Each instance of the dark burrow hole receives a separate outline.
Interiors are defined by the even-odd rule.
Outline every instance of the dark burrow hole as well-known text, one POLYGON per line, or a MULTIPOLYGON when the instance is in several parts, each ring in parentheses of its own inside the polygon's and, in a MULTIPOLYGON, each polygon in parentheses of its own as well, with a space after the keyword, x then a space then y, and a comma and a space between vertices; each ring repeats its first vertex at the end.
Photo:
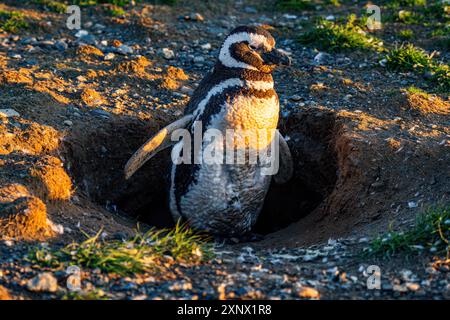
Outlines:
MULTIPOLYGON (((170 158, 170 150, 166 150, 153 158, 128 181, 123 179, 123 166, 134 151, 158 129, 168 122, 167 119, 144 121, 131 118, 122 118, 111 120, 105 120, 87 130, 86 127, 75 128, 65 141, 65 156, 68 169, 74 179, 78 189, 89 197, 92 201, 136 218, 140 221, 158 228, 174 226, 168 207, 168 198, 170 158)), ((294 176, 288 183, 281 185, 272 183, 265 201, 264 208, 253 231, 262 234, 267 234, 282 229, 304 217, 318 206, 333 190, 337 177, 337 167, 333 139, 335 128, 335 118, 332 112, 314 110, 314 112, 300 112, 290 116, 280 124, 280 131, 286 136, 294 159, 294 176)))

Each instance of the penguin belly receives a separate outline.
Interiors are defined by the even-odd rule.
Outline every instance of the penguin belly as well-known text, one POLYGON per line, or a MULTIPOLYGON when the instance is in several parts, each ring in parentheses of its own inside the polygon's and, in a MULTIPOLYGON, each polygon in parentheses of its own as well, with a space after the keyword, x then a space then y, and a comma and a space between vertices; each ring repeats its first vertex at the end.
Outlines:
MULTIPOLYGON (((182 218, 188 222, 190 226, 216 235, 231 236, 237 236, 249 232, 255 223, 263 205, 271 180, 271 175, 264 174, 261 162, 228 163, 224 158, 222 162, 216 163, 186 164, 172 165, 171 210, 175 219, 182 218)), ((225 139, 227 130, 232 129, 237 132, 248 130, 255 130, 276 129, 279 109, 277 96, 273 95, 268 98, 246 97, 238 96, 223 105, 219 112, 204 119, 200 118, 205 125, 204 131, 212 128, 220 131, 225 139)), ((218 141, 213 142, 219 150, 225 146, 225 140, 218 141)), ((181 153, 181 141, 174 148, 173 152, 181 153)), ((211 142, 203 141, 202 152, 204 152, 211 142)), ((268 145, 262 147, 257 151, 264 152, 268 145)), ((238 149, 243 146, 236 145, 238 149)))

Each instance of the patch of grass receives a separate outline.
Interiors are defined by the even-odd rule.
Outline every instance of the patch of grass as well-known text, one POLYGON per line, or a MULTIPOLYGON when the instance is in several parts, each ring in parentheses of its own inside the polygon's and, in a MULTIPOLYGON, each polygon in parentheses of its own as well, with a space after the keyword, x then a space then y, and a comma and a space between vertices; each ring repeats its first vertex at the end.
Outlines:
POLYGON ((425 7, 424 14, 428 17, 446 21, 448 22, 450 19, 450 4, 449 2, 445 3, 445 1, 440 0, 438 1, 434 1, 429 5, 425 7))
POLYGON ((277 9, 282 10, 291 10, 295 11, 306 10, 310 10, 315 8, 313 1, 309 0, 276 0, 276 5, 277 9))
POLYGON ((124 16, 126 12, 125 11, 123 8, 116 6, 115 6, 108 11, 110 15, 116 17, 120 16, 124 16))
POLYGON ((400 30, 398 33, 399 38, 403 39, 404 40, 409 40, 413 38, 414 36, 414 32, 410 29, 403 29, 405 30, 400 30))
POLYGON ((391 0, 393 1, 388 1, 388 2, 387 6, 391 8, 407 7, 418 6, 424 6, 427 4, 427 0, 391 0))
POLYGON ((423 96, 428 98, 430 96, 427 92, 422 89, 418 88, 414 86, 407 87, 405 91, 412 94, 418 94, 423 95, 423 96))
POLYGON ((132 0, 74 0, 73 3, 74 4, 81 6, 90 6, 100 4, 111 4, 117 6, 123 7, 132 3, 132 0))
POLYGON ((396 20, 405 24, 422 24, 424 20, 424 16, 415 12, 407 10, 400 10, 398 13, 397 19, 396 20))
POLYGON ((177 0, 157 0, 156 2, 160 4, 163 4, 171 6, 176 4, 177 2, 177 0))
POLYGON ((62 300, 94 300, 98 301, 99 300, 107 300, 109 299, 105 296, 105 292, 99 289, 97 289, 90 291, 86 292, 82 291, 77 292, 77 291, 73 292, 69 292, 62 297, 62 300))
POLYGON ((75 265, 86 268, 93 269, 97 268, 105 272, 125 275, 155 271, 162 268, 165 262, 175 261, 187 263, 196 263, 209 260, 213 254, 211 245, 207 243, 205 238, 196 234, 190 229, 185 226, 179 224, 172 230, 151 230, 145 234, 139 233, 132 239, 128 241, 100 241, 101 230, 94 236, 80 243, 73 243, 59 250, 50 250, 46 248, 34 248, 29 255, 29 260, 46 267, 57 268, 70 265, 75 265))
POLYGON ((332 5, 336 7, 340 7, 341 5, 340 1, 338 0, 326 0, 325 3, 331 5, 332 5))
POLYGON ((443 207, 430 209, 418 216, 414 227, 410 230, 397 232, 391 231, 374 239, 364 251, 364 255, 369 256, 375 256, 390 257, 399 253, 414 254, 420 253, 427 249, 432 253, 448 256, 449 252, 450 230, 450 205, 443 207))
POLYGON ((418 48, 411 44, 406 44, 391 50, 386 57, 388 68, 395 71, 412 72, 422 73, 423 74, 427 72, 431 74, 430 80, 436 84, 440 90, 446 91, 450 91, 450 68, 448 65, 440 63, 434 60, 433 54, 428 54, 425 50, 418 48))
MULTIPOLYGON (((75 0, 70 3, 75 4, 81 6, 91 6, 99 4, 111 4, 116 6, 123 7, 130 5, 137 2, 141 2, 143 0, 134 0, 136 1, 130 0, 75 0)), ((177 2, 177 0, 153 0, 152 3, 161 4, 171 5, 175 5, 177 2)))
POLYGON ((392 49, 386 57, 387 61, 387 65, 390 69, 398 71, 414 71, 417 69, 423 69, 429 66, 432 62, 432 58, 427 52, 420 48, 418 48, 411 44, 407 44, 396 48, 392 49))
POLYGON ((383 14, 383 20, 391 22, 395 21, 407 24, 414 24, 426 26, 445 25, 450 21, 450 5, 440 0, 429 1, 419 0, 409 0, 405 1, 390 1, 386 4, 386 8, 393 9, 396 13, 388 12, 383 14))
POLYGON ((355 16, 350 16, 347 22, 343 24, 334 23, 329 21, 321 20, 313 27, 313 29, 301 35, 298 40, 301 44, 312 46, 321 50, 332 52, 336 52, 359 49, 364 50, 368 49, 383 50, 381 41, 379 39, 369 36, 355 21, 355 16))
POLYGON ((15 33, 19 31, 20 29, 24 29, 28 27, 28 23, 25 20, 24 16, 21 12, 0 10, 0 30, 2 30, 8 32, 15 33))
POLYGON ((59 1, 49 0, 35 0, 34 2, 47 8, 48 8, 48 10, 59 13, 65 13, 67 8, 67 5, 64 3, 59 1))
POLYGON ((436 47, 437 48, 445 50, 450 50, 450 36, 448 37, 439 37, 436 39, 434 39, 434 43, 433 43, 436 47))

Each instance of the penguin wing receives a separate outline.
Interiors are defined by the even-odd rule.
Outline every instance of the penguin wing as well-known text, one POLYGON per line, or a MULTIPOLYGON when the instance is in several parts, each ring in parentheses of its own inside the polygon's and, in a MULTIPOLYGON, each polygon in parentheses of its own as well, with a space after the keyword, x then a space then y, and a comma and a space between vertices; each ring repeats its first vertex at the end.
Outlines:
POLYGON ((279 167, 278 174, 274 175, 274 179, 277 184, 282 184, 287 182, 292 177, 293 173, 293 160, 291 155, 290 150, 286 141, 280 133, 276 131, 278 136, 279 144, 279 167))
POLYGON ((191 122, 193 118, 193 115, 185 115, 184 117, 168 125, 159 131, 139 148, 128 161, 126 165, 124 170, 125 178, 128 179, 140 168, 157 153, 173 145, 177 141, 172 141, 171 138, 172 132, 178 129, 186 128, 191 122))

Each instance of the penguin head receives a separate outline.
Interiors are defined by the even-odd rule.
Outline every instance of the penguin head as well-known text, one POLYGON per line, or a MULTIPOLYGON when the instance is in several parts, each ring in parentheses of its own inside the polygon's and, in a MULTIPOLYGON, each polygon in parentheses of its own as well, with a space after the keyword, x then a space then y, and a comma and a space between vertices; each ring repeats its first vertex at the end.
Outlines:
POLYGON ((225 67, 232 68, 242 68, 255 70, 266 73, 271 73, 277 66, 286 65, 290 65, 291 60, 285 52, 275 48, 275 40, 267 30, 261 27, 255 26, 241 26, 234 29, 226 38, 220 50, 219 56, 219 60, 225 67))

